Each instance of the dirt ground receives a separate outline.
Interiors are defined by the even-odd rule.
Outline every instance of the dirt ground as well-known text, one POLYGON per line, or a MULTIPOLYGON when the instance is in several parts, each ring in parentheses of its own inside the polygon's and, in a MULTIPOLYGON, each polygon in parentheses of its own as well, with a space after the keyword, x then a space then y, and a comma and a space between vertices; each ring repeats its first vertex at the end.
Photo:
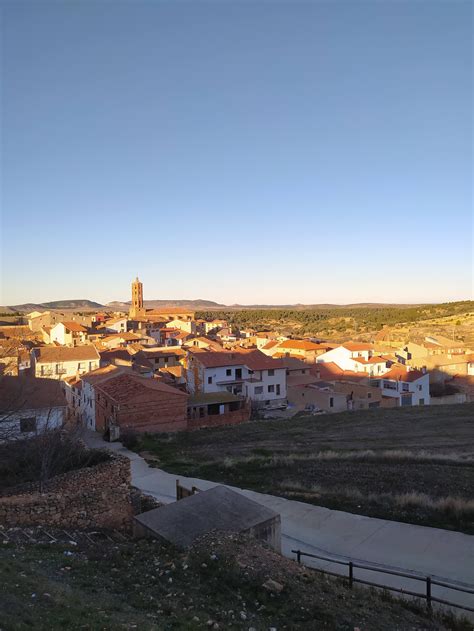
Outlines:
POLYGON ((152 464, 173 473, 212 480, 305 501, 328 507, 371 516, 474 533, 474 404, 465 405, 366 411, 275 421, 256 421, 238 426, 164 436, 144 436, 137 447, 155 458, 152 464))
POLYGON ((5 545, 0 549, 0 603, 2 630, 33 629, 49 630, 64 629, 110 630, 123 629, 165 630, 224 629, 265 631, 298 630, 383 631, 440 630, 468 631, 470 624, 452 616, 429 617, 423 604, 394 600, 382 592, 359 588, 349 589, 346 582, 323 576, 282 557, 254 540, 242 536, 211 533, 186 552, 154 541, 102 542, 98 545, 39 544, 5 545))

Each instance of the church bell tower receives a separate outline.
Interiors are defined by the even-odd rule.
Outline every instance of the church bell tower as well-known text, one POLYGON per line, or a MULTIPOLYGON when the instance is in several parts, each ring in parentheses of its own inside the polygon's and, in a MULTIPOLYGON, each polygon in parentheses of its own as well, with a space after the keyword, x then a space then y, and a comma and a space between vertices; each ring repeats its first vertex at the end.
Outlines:
POLYGON ((138 275, 132 283, 132 295, 131 306, 129 311, 129 315, 131 319, 143 318, 145 315, 145 311, 143 303, 143 284, 139 280, 138 275))

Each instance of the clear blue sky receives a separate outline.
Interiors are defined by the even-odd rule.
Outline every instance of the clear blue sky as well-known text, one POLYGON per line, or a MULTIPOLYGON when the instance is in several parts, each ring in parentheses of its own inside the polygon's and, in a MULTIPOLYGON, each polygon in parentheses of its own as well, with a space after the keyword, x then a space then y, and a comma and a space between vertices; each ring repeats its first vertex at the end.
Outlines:
POLYGON ((428 1, 235 2, 41 2, 2 2, 2 290, 0 304, 85 297, 102 302, 129 298, 129 284, 137 272, 144 282, 145 298, 205 298, 227 303, 262 303, 388 301, 445 301, 473 297, 472 220, 472 3, 468 1, 428 1))

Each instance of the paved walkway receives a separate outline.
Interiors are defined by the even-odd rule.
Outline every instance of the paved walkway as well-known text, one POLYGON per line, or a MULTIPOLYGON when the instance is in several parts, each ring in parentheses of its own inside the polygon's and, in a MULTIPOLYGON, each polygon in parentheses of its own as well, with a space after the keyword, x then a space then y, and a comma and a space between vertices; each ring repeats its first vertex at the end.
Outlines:
MULTIPOLYGON (((398 568, 424 577, 428 575, 462 583, 474 584, 474 537, 460 533, 372 518, 334 510, 242 489, 230 487, 246 496, 280 513, 282 525, 282 553, 293 558, 292 549, 339 558, 376 564, 386 568, 398 568)), ((132 484, 164 503, 174 502, 177 476, 149 466, 144 459, 137 454, 126 449, 119 443, 106 443, 97 433, 87 432, 84 439, 92 447, 105 447, 130 457, 132 469, 132 484)), ((356 569, 354 575, 365 580, 378 582, 416 592, 424 592, 425 584, 419 581, 356 569)), ((464 594, 433 585, 433 596, 474 607, 474 595, 464 594)), ((181 482, 188 487, 195 486, 203 490, 216 486, 218 483, 192 478, 180 477, 181 482)), ((344 566, 304 558, 305 564, 340 572, 345 570, 344 566)))

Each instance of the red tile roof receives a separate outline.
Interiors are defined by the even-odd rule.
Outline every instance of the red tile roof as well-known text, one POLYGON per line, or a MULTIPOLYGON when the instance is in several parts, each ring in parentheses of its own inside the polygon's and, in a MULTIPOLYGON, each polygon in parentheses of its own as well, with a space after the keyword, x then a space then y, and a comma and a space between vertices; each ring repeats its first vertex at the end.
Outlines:
POLYGON ((345 371, 336 364, 332 362, 327 362, 323 363, 310 364, 310 373, 316 376, 323 380, 330 381, 345 381, 343 380, 354 381, 363 380, 368 378, 368 374, 364 372, 345 371))
POLYGON ((67 404, 60 380, 26 377, 4 376, 1 381, 0 394, 0 412, 4 413, 32 409, 42 409, 67 406, 67 404))
POLYGON ((117 375, 127 369, 127 367, 120 367, 113 365, 108 365, 108 366, 99 368, 90 372, 86 373, 80 377, 81 381, 84 381, 93 385, 117 375))
POLYGON ((283 369, 285 366, 282 360, 276 360, 267 356, 259 350, 250 349, 250 350, 239 349, 239 352, 214 352, 200 353, 196 358, 204 367, 209 368, 228 366, 244 365, 253 370, 283 369))
POLYGON ((60 322, 65 326, 65 328, 72 332, 87 332, 87 328, 80 324, 74 321, 62 321, 64 322, 60 322))
POLYGON ((316 343, 306 340, 287 340, 279 343, 279 348, 288 349, 295 349, 309 351, 313 351, 325 349, 327 348, 327 345, 323 343, 316 343))
POLYGON ((34 354, 36 358, 37 363, 46 363, 70 361, 93 360, 99 360, 99 354, 93 345, 83 345, 81 346, 72 347, 58 346, 51 346, 37 347, 33 349, 34 354))
POLYGON ((268 350, 278 345, 278 341, 276 340, 271 340, 262 347, 263 349, 268 350))
POLYGON ((364 351, 373 350, 373 345, 371 344, 359 342, 346 342, 342 344, 341 345, 341 346, 348 350, 353 351, 364 351))
POLYGON ((356 362, 362 364, 372 364, 385 363, 389 360, 380 356, 374 356, 367 359, 366 359, 362 357, 351 358, 356 362))
POLYGON ((110 397, 119 403, 127 403, 144 394, 148 394, 152 397, 154 392, 159 392, 180 397, 188 397, 187 393, 172 386, 168 385, 157 379, 144 377, 128 373, 122 373, 98 385, 97 388, 110 397))
POLYGON ((407 370, 405 366, 398 365, 391 368, 389 372, 380 375, 380 378, 386 380, 394 380, 408 382, 412 382, 417 380, 422 377, 426 374, 418 370, 407 370))

